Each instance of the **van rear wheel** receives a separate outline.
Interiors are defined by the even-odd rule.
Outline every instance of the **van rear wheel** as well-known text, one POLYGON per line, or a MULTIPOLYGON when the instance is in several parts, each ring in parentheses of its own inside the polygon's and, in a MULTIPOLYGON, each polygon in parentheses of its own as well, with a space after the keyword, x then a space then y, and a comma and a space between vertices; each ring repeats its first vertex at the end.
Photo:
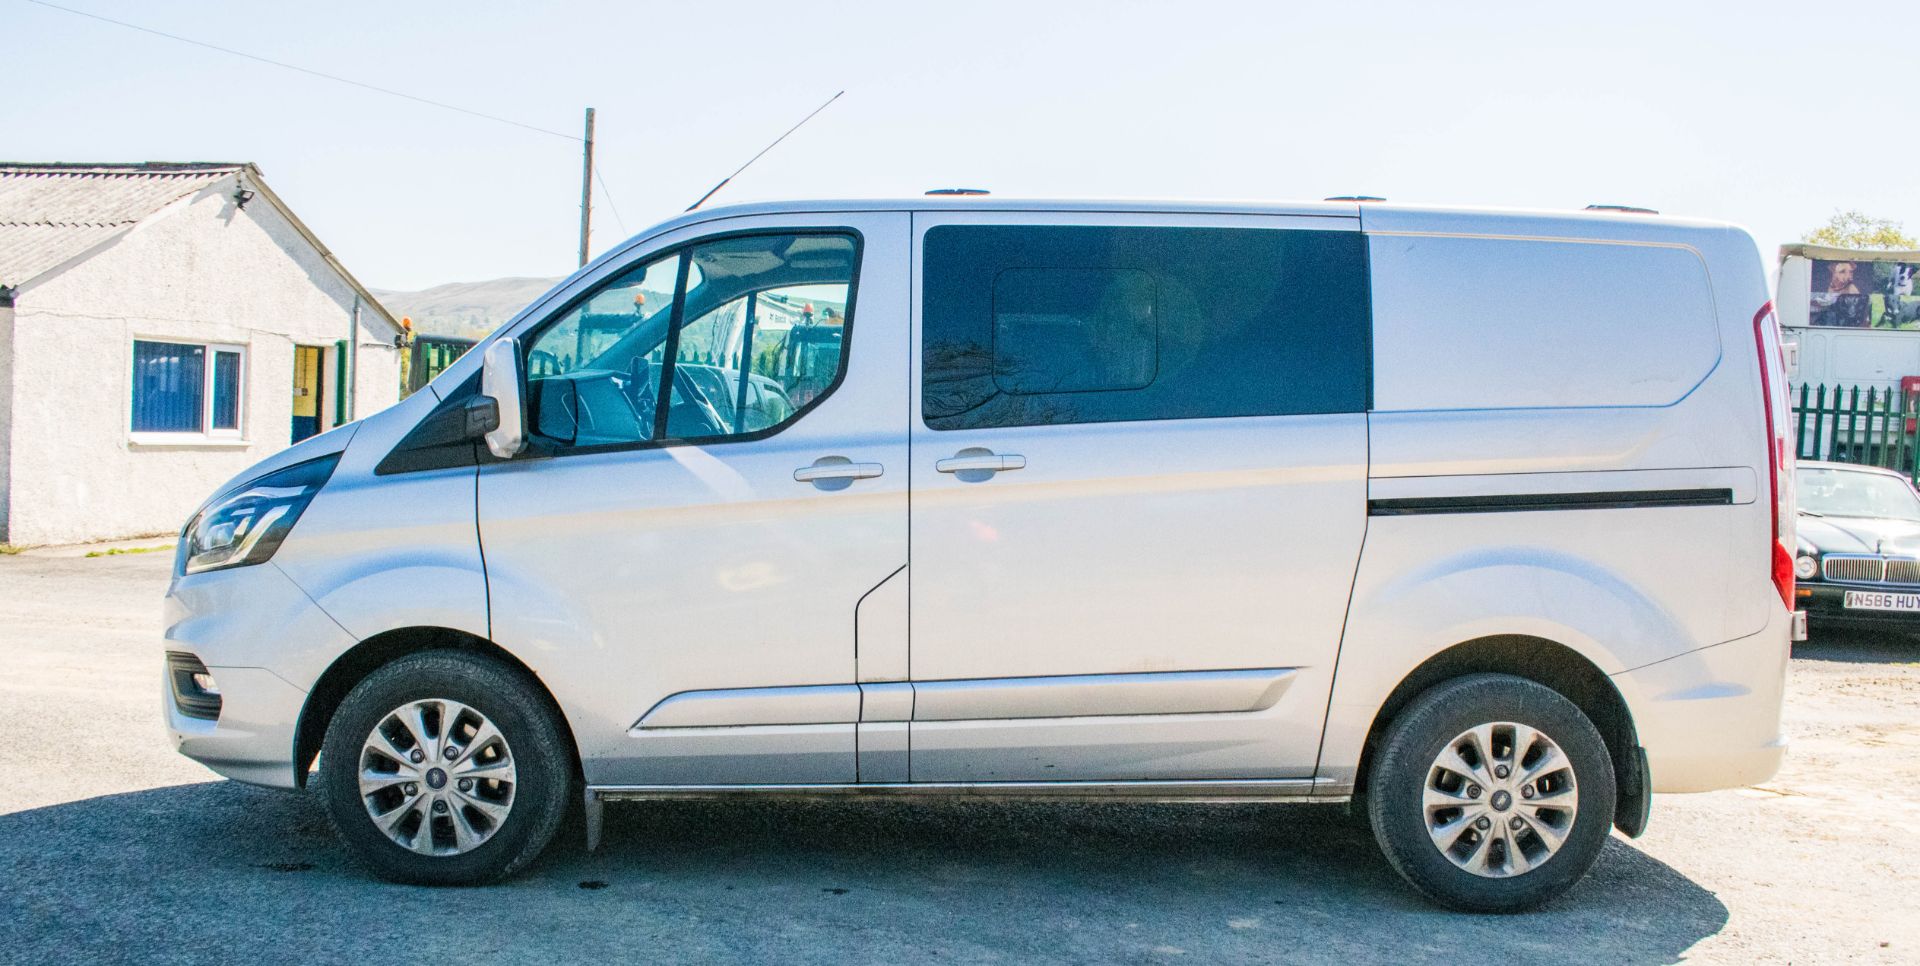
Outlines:
POLYGON ((439 885, 477 884, 505 878, 532 862, 553 838, 566 813, 573 782, 572 755, 543 693, 518 670, 494 659, 466 652, 434 651, 407 656, 375 671, 350 691, 328 726, 319 763, 322 789, 332 825, 359 861, 382 879, 412 884, 439 885))
POLYGON ((1419 695, 1389 726, 1369 774, 1368 812, 1375 835, 1391 865, 1418 890, 1442 905, 1469 911, 1510 912, 1536 907, 1560 895, 1584 875, 1603 847, 1614 819, 1615 779, 1605 744, 1590 720, 1564 696, 1536 682, 1508 675, 1476 674, 1440 684, 1419 695))

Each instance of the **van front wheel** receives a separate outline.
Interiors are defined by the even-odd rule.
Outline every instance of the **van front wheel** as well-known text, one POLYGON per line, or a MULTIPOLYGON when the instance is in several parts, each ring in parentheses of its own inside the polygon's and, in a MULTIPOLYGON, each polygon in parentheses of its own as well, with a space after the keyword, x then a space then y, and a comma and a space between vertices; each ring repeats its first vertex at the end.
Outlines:
POLYGON ((1614 819, 1615 779, 1605 744, 1589 719, 1565 697, 1539 683, 1509 675, 1476 674, 1437 685, 1413 700, 1389 726, 1369 774, 1368 812, 1376 837, 1392 866, 1422 893, 1441 904, 1468 911, 1509 912, 1533 908, 1558 896, 1584 875, 1603 847, 1614 819))
POLYGON ((482 655, 434 650, 404 657, 370 674, 347 695, 328 726, 320 761, 321 786, 332 825, 357 858, 375 874, 390 881, 429 885, 475 884, 502 879, 533 861, 555 835, 569 803, 573 781, 572 754, 544 696, 519 670, 482 655))

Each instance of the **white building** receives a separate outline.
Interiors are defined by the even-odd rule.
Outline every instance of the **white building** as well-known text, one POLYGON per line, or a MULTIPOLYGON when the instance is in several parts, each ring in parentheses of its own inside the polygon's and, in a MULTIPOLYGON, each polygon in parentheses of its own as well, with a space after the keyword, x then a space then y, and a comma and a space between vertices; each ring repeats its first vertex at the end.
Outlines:
POLYGON ((398 397, 399 326, 266 185, 252 164, 22 164, 0 163, 0 541, 21 546, 172 533, 216 484, 291 442, 392 404, 398 397))

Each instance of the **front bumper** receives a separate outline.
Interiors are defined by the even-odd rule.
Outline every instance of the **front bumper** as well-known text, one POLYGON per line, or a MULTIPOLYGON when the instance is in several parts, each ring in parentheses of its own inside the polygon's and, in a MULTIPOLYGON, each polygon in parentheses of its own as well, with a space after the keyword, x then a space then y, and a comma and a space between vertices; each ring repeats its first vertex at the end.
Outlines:
POLYGON ((1764 782, 1777 772, 1788 744, 1780 729, 1785 675, 1790 652, 1791 616, 1782 609, 1761 633, 1697 650, 1612 676, 1630 709, 1647 760, 1653 792, 1694 792, 1743 787, 1764 782))
POLYGON ((219 686, 221 698, 218 719, 208 720, 184 714, 164 671, 161 676, 164 716, 170 739, 179 752, 234 780, 282 788, 295 788, 295 732, 313 681, 291 669, 325 665, 356 643, 277 567, 271 563, 176 578, 164 602, 165 650, 189 653, 205 664, 219 686))
POLYGON ((1879 627, 1920 631, 1920 611, 1884 611, 1848 609, 1844 606, 1845 595, 1848 590, 1882 593, 1920 593, 1919 587, 1878 584, 1820 582, 1799 582, 1796 593, 1798 605, 1807 611, 1809 623, 1816 626, 1879 627))
POLYGON ((222 706, 217 721, 183 715, 172 688, 163 680, 163 698, 168 729, 176 750, 226 777, 247 783, 284 788, 295 787, 292 765, 295 727, 307 693, 262 668, 220 667, 210 669, 222 689, 222 706))

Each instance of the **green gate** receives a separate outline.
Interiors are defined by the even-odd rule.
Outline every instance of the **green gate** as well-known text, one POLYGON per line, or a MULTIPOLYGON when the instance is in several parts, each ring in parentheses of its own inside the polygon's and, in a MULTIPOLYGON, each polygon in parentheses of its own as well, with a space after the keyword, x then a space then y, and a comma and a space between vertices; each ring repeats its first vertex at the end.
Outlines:
POLYGON ((405 360, 406 364, 403 380, 403 397, 417 391, 437 376, 477 343, 473 340, 439 336, 414 335, 405 360))
POLYGON ((1920 445, 1916 444, 1916 420, 1920 418, 1919 394, 1905 398, 1892 388, 1802 385, 1791 392, 1796 458, 1863 464, 1898 470, 1920 483, 1920 445))

